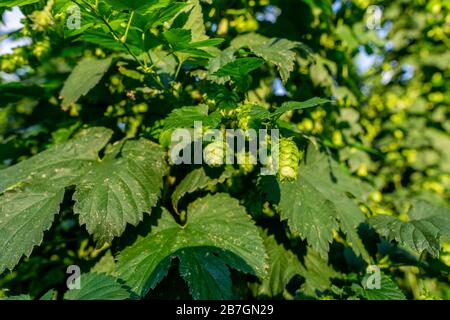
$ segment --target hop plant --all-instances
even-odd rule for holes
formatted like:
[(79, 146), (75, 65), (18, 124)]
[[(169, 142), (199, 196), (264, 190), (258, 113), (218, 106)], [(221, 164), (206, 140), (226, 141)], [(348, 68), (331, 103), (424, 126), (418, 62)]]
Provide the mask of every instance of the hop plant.
[(51, 13), (51, 10), (54, 4), (54, 0), (50, 0), (44, 8), (43, 10), (39, 11), (35, 11), (29, 15), (29, 17), (32, 23), (32, 29), (36, 31), (44, 31), (49, 27), (53, 25), (54, 23), (53, 17)]
[(278, 166), (279, 168), (278, 173), (280, 181), (292, 181), (297, 179), (299, 162), (303, 157), (303, 152), (299, 150), (295, 142), (290, 138), (281, 138), (279, 144), (279, 162)]
[(23, 48), (15, 48), (13, 52), (13, 54), (7, 55), (4, 56), (0, 64), (1, 70), (8, 73), (12, 73), (16, 71), (17, 69), (22, 67), (28, 64), (28, 60), (25, 56)]
[(41, 41), (37, 41), (34, 46), (32, 51), (36, 58), (39, 59), (44, 55), (50, 50), (50, 43), (48, 39), (47, 38)]
[(203, 154), (204, 160), (208, 165), (212, 167), (216, 167), (220, 166), (224, 164), (225, 148), (226, 143), (221, 140), (217, 140), (207, 145), (203, 150)]

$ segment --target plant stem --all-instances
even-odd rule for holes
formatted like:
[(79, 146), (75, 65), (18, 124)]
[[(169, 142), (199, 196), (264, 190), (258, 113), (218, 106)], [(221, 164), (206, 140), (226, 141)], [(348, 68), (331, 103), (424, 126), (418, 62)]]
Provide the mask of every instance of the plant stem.
[(175, 75), (175, 80), (176, 80), (181, 69), (181, 67), (184, 62), (185, 61), (179, 58), (179, 61)]
[(132, 11), (126, 28), (125, 33), (121, 39), (122, 42), (125, 43), (127, 39), (128, 33), (133, 19), (135, 11)]

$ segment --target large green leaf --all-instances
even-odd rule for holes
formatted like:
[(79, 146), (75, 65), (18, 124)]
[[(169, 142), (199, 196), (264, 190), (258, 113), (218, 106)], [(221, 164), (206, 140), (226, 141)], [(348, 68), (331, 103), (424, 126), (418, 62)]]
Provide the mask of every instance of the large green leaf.
[(120, 236), (128, 223), (136, 226), (143, 218), (143, 212), (150, 213), (152, 207), (156, 205), (160, 195), (162, 186), (162, 179), (165, 173), (164, 152), (160, 146), (145, 139), (134, 141), (127, 141), (115, 145), (107, 151), (105, 157), (91, 168), (80, 180), (77, 184), (75, 193), (73, 197), (75, 201), (74, 212), (80, 215), (80, 224), (86, 224), (87, 229), (100, 243), (109, 242), (116, 236)]
[(56, 146), (16, 165), (0, 171), (0, 182), (2, 180), (0, 200), (0, 244), (3, 249), (0, 253), (0, 274), (7, 268), (11, 269), (15, 266), (23, 255), (29, 256), (34, 246), (40, 244), (43, 238), (43, 234), (51, 225), (55, 214), (59, 213), (59, 206), (63, 198), (66, 187), (75, 183), (77, 178), (87, 170), (97, 158), (97, 153), (104, 147), (111, 135), (111, 131), (104, 128), (94, 128), (83, 131), (74, 138), (66, 143)]
[[(221, 259), (226, 264), (240, 271), (251, 273), (263, 278), (267, 267), (265, 260), (266, 256), (262, 240), (244, 208), (239, 205), (238, 201), (225, 194), (218, 194), (201, 198), (189, 205), (187, 212), (188, 220), (184, 226), (178, 225), (166, 210), (163, 214), (157, 225), (149, 234), (121, 252), (118, 258), (117, 268), (119, 277), (126, 281), (133, 291), (142, 296), (157, 285), (166, 274), (173, 258), (187, 259), (187, 255), (196, 251), (181, 251), (187, 248), (206, 247), (210, 253)], [(205, 298), (203, 292), (217, 293), (217, 287), (228, 287), (228, 283), (216, 283), (224, 277), (223, 268), (219, 275), (211, 275), (199, 277), (198, 281), (203, 280), (200, 285), (191, 287), (192, 297)], [(181, 261), (181, 265), (192, 265), (199, 257), (188, 257), (190, 261), (186, 262)], [(210, 258), (207, 264), (214, 265), (219, 264), (215, 258)], [(208, 285), (208, 289), (199, 289)], [(210, 270), (204, 266), (203, 271)], [(215, 295), (209, 298), (218, 298)], [(186, 272), (182, 269), (182, 274)]]
[(109, 68), (112, 61), (111, 58), (104, 59), (98, 60), (100, 59), (85, 58), (78, 63), (66, 81), (60, 93), (60, 97), (63, 99), (61, 107), (66, 108), (77, 101), (81, 97), (85, 95), (93, 88), (97, 85)]
[(188, 15), (186, 20), (184, 23), (183, 28), (191, 30), (192, 34), (192, 41), (201, 41), (207, 39), (206, 31), (203, 17), (202, 8), (199, 0), (188, 0), (186, 8), (185, 7), (184, 12)]
[(367, 189), (359, 180), (349, 177), (330, 156), (315, 149), (314, 145), (310, 145), (307, 151), (307, 157), (299, 169), (299, 176), (296, 181), (280, 183), (280, 201), (278, 206), (282, 219), (287, 219), (289, 227), (294, 233), (298, 233), (302, 238), (306, 238), (308, 242), (322, 257), (326, 257), (329, 250), (329, 244), (333, 238), (332, 233), (339, 227), (346, 234), (348, 242), (357, 255), (362, 255), (365, 260), (371, 261), (371, 258), (367, 252), (358, 234), (358, 227), (366, 220), (355, 201), (347, 196), (347, 192), (357, 196), (362, 196)]
[(66, 300), (124, 300), (130, 298), (130, 293), (123, 287), (119, 284), (115, 278), (104, 273), (88, 273), (80, 275), (80, 289), (71, 289), (65, 293), (64, 298)]
[(35, 245), (39, 245), (43, 238), (44, 231), (49, 229), (53, 221), (54, 217), (59, 211), (59, 206), (63, 199), (64, 193), (64, 189), (53, 189), (47, 185), (40, 185), (7, 192), (0, 197), (0, 245), (2, 249), (0, 253), (0, 274), (7, 268), (11, 269), (15, 266), (23, 255), (28, 256), (30, 255)]
[(202, 122), (202, 126), (216, 127), (220, 121), (220, 115), (217, 113), (213, 113), (208, 116), (208, 106), (204, 104), (202, 104), (195, 106), (188, 106), (180, 108), (175, 109), (166, 117), (164, 121), (164, 125), (165, 129), (190, 128), (194, 127), (194, 122), (197, 121)]
[[(387, 276), (381, 273), (380, 278), (380, 288), (368, 288), (365, 285), (361, 286), (354, 283), (351, 288), (359, 296), (368, 300), (405, 300), (406, 298), (402, 291), (398, 287), (396, 283)], [(367, 276), (363, 280), (363, 284), (365, 284), (367, 280)]]
[(204, 248), (197, 247), (193, 248), (186, 248), (176, 252), (180, 260), (179, 270), (180, 274), (185, 280), (189, 286), (191, 295), (195, 299), (230, 299), (233, 297), (232, 292), (232, 282), (230, 277), (230, 273), (225, 260), (215, 255), (209, 250)]
[(108, 129), (99, 127), (95, 127), (82, 131), (66, 143), (57, 145), (34, 156), (15, 165), (0, 171), (0, 193), (8, 189), (12, 189), (16, 186), (23, 184), (27, 184), (42, 180), (46, 181), (51, 180), (51, 185), (55, 187), (55, 184), (66, 186), (72, 182), (74, 176), (80, 175), (91, 163), (97, 159), (98, 152), (104, 147), (111, 137), (112, 131)]
[(285, 82), (289, 79), (290, 72), (294, 70), (295, 53), (292, 49), (296, 47), (297, 43), (289, 40), (276, 38), (270, 39), (260, 35), (252, 33), (237, 37), (231, 42), (231, 47), (237, 48), (248, 47), (254, 54), (275, 65), (276, 65), (280, 73), (282, 81)]
[[(190, 49), (199, 48), (204, 47), (215, 46), (223, 42), (224, 40), (220, 38), (208, 39), (200, 41), (192, 42), (192, 37), (191, 30), (181, 29), (171, 29), (167, 31), (163, 34), (166, 39), (172, 47), (173, 47), (175, 51), (179, 51), (183, 52), (183, 50)], [(211, 55), (205, 53), (209, 56)]]
[(306, 274), (306, 271), (296, 256), (290, 251), (285, 248), (282, 244), (278, 244), (274, 236), (270, 236), (264, 235), (264, 243), (268, 255), (269, 269), (268, 276), (263, 279), (260, 286), (258, 288), (258, 295), (271, 298), (277, 297), (283, 293), (287, 284), (296, 275), (301, 275)]
[(225, 65), (235, 60), (236, 59), (235, 54), (235, 50), (232, 48), (228, 48), (222, 51), (216, 48), (217, 52), (215, 53), (214, 57), (209, 60), (207, 71), (207, 79), (211, 81), (215, 82), (219, 84), (223, 84), (230, 80), (230, 76), (219, 77), (213, 74)]
[(231, 175), (231, 172), (227, 171), (224, 172), (217, 177), (213, 177), (207, 174), (206, 169), (202, 167), (193, 170), (189, 173), (186, 176), (177, 186), (175, 190), (172, 195), (172, 204), (175, 211), (178, 212), (178, 203), (183, 196), (190, 193), (207, 188), (208, 186), (212, 186), (222, 182)]
[(239, 79), (245, 76), (252, 71), (257, 69), (264, 64), (264, 60), (258, 58), (250, 57), (248, 58), (240, 58), (230, 62), (224, 65), (213, 74), (214, 76), (221, 77), (225, 77), (229, 76), (236, 79)]
[(411, 209), (408, 214), (410, 219), (409, 221), (403, 221), (391, 216), (385, 215), (375, 216), (369, 220), (370, 224), (383, 236), (391, 240), (395, 240), (420, 254), (425, 250), (434, 256), (438, 256), (442, 240), (446, 238), (450, 239), (450, 209), (443, 207), (439, 207), (432, 205), (427, 202), (419, 200), (414, 202)]
[(322, 292), (323, 292), (331, 287), (331, 279), (337, 279), (342, 278), (342, 275), (331, 267), (324, 258), (323, 258), (316, 252), (310, 248), (308, 248), (306, 256), (304, 258), (304, 265), (305, 267), (303, 272), (301, 275), (305, 280), (299, 291), (300, 292), (309, 296), (318, 296)]
[(330, 102), (330, 100), (316, 97), (315, 97), (308, 100), (302, 102), (292, 101), (287, 102), (283, 103), (280, 107), (273, 112), (272, 117), (274, 118), (278, 118), (284, 113), (291, 110), (296, 110), (309, 108), (314, 107)]

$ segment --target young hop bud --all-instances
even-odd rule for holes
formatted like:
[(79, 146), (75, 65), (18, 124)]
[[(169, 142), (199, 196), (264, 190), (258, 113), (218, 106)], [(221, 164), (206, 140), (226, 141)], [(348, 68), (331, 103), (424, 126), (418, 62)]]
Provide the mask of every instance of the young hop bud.
[(37, 59), (39, 59), (49, 51), (50, 47), (50, 43), (48, 39), (45, 39), (41, 41), (38, 41), (35, 43), (32, 51), (34, 55)]
[(299, 163), (303, 156), (303, 152), (299, 151), (299, 150), (295, 142), (290, 138), (281, 138), (279, 144), (279, 169), (278, 174), (281, 182), (286, 181), (292, 181), (297, 180)]
[(223, 165), (224, 163), (225, 151), (226, 153), (225, 147), (226, 143), (224, 141), (218, 140), (207, 145), (203, 150), (203, 154), (204, 160), (209, 166), (213, 167), (217, 167)]
[(32, 22), (32, 29), (36, 31), (45, 31), (48, 27), (53, 25), (54, 23), (53, 17), (51, 13), (51, 10), (54, 4), (54, 0), (49, 0), (47, 4), (43, 10), (41, 11), (35, 11), (29, 15), (29, 17)]

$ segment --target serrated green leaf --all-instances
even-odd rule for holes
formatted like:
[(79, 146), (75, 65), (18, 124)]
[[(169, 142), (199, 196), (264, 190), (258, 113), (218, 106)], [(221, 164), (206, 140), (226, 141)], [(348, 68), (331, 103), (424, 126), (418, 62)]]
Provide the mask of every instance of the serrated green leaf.
[(304, 259), (304, 263), (305, 269), (301, 275), (305, 278), (305, 282), (299, 290), (307, 295), (314, 296), (318, 296), (322, 292), (330, 288), (331, 286), (331, 279), (336, 278), (342, 278), (341, 274), (328, 265), (327, 261), (323, 258), (316, 252), (310, 248), (308, 248), (307, 253)]
[(230, 272), (226, 264), (221, 258), (215, 255), (210, 251), (204, 248), (200, 248), (187, 248), (180, 250), (177, 254), (180, 260), (179, 270), (180, 274), (188, 284), (193, 299), (212, 299), (223, 300), (232, 298), (232, 282), (230, 276)]
[(333, 239), (333, 235), (332, 230), (339, 230), (339, 225), (336, 219), (336, 209), (332, 202), (319, 192), (315, 188), (309, 181), (305, 180), (300, 185), (295, 183), (283, 183), (281, 186), (281, 200), (279, 206), (282, 218), (288, 220), (288, 224), (290, 228), (294, 233), (298, 233), (303, 239), (307, 239), (308, 243), (323, 257), (327, 257), (329, 246)]
[[(191, 30), (177, 28), (168, 30), (163, 34), (165, 38), (174, 50), (176, 52), (184, 53), (191, 57), (202, 58), (209, 58), (213, 56), (210, 53), (198, 48), (203, 48), (216, 46), (223, 42), (223, 39), (218, 38), (201, 40), (201, 41), (192, 42), (192, 37)], [(182, 59), (185, 60), (185, 58)]]
[(223, 84), (230, 80), (230, 76), (219, 77), (213, 74), (225, 65), (235, 60), (236, 59), (235, 54), (235, 49), (229, 48), (222, 51), (215, 49), (218, 51), (213, 58), (209, 59), (209, 64), (207, 70), (207, 76), (208, 80), (215, 82), (219, 84)]
[(190, 173), (189, 172), (186, 176), (177, 186), (171, 197), (174, 210), (178, 213), (178, 203), (183, 196), (189, 193), (204, 189), (209, 186), (215, 185), (224, 181), (228, 177), (230, 176), (230, 172), (226, 171), (218, 177), (212, 177), (208, 175), (203, 167), (192, 170)]
[(63, 199), (64, 193), (64, 189), (52, 189), (50, 186), (44, 185), (7, 192), (0, 197), (0, 245), (2, 249), (0, 253), (0, 275), (6, 269), (12, 269), (19, 261), (23, 255), (28, 256), (30, 255), (35, 245), (39, 245), (42, 241), (44, 231), (49, 229), (54, 219), (54, 217), (59, 211), (59, 206)]
[(218, 113), (214, 113), (208, 116), (208, 105), (203, 104), (196, 106), (189, 106), (175, 109), (166, 117), (164, 121), (164, 125), (165, 129), (190, 128), (194, 127), (194, 121), (201, 121), (203, 126), (207, 126), (213, 128), (219, 124), (220, 120), (220, 116)]
[[(287, 220), (290, 228), (294, 233), (298, 233), (302, 238), (306, 238), (308, 242), (322, 257), (326, 257), (329, 249), (329, 243), (333, 240), (332, 233), (337, 226), (346, 234), (348, 242), (357, 255), (361, 255), (365, 260), (370, 262), (371, 258), (367, 252), (357, 232), (359, 225), (367, 221), (355, 202), (346, 195), (351, 192), (356, 196), (361, 196), (363, 186), (359, 180), (353, 179), (344, 173), (336, 162), (310, 145), (307, 151), (307, 156), (304, 163), (299, 167), (299, 176), (296, 181), (280, 183), (280, 202), (278, 206), (282, 218)], [(354, 182), (350, 185), (350, 180)]]
[(122, 234), (127, 224), (136, 225), (143, 219), (143, 212), (149, 213), (156, 204), (160, 196), (164, 174), (166, 170), (163, 158), (164, 152), (160, 146), (145, 139), (126, 141), (122, 144), (117, 144), (108, 150), (104, 158), (93, 166), (78, 182), (73, 198), (75, 201), (74, 212), (80, 216), (80, 224), (85, 224), (89, 233), (93, 234), (95, 239), (101, 243), (110, 242), (113, 238)]
[(58, 145), (16, 165), (0, 171), (0, 178), (2, 182), (0, 200), (0, 244), (4, 249), (0, 254), (0, 274), (7, 268), (11, 269), (15, 266), (23, 255), (29, 256), (34, 246), (41, 243), (44, 231), (50, 228), (55, 214), (59, 213), (59, 206), (64, 196), (65, 188), (75, 183), (78, 177), (88, 170), (97, 157), (98, 153), (111, 137), (111, 130), (103, 128), (93, 128), (82, 131), (73, 139), (63, 144)]
[(114, 277), (103, 273), (89, 273), (80, 275), (80, 289), (72, 289), (66, 292), (64, 296), (64, 300), (124, 300), (130, 298), (130, 293), (118, 283)]
[(272, 63), (277, 66), (278, 70), (279, 70), (282, 81), (285, 82), (289, 79), (290, 72), (294, 70), (295, 52), (291, 50), (296, 47), (298, 43), (284, 39), (280, 39), (276, 38), (270, 39), (260, 35), (252, 33), (237, 37), (231, 42), (231, 47), (237, 48), (248, 47), (254, 54), (268, 62)]
[(206, 34), (206, 31), (203, 17), (202, 8), (199, 0), (190, 0), (186, 2), (188, 5), (184, 10), (188, 16), (182, 28), (191, 30), (192, 34), (192, 41), (199, 41), (204, 40), (209, 38)]
[(296, 110), (309, 108), (318, 106), (332, 101), (329, 101), (331, 100), (315, 97), (308, 100), (302, 102), (292, 101), (286, 102), (284, 103), (277, 109), (272, 113), (272, 117), (276, 119), (278, 118), (284, 113), (291, 110)]
[(164, 32), (163, 35), (165, 38), (169, 43), (175, 50), (180, 50), (186, 48), (188, 48), (192, 40), (192, 37), (191, 30), (181, 29), (178, 28), (174, 29), (170, 29)]
[(109, 68), (113, 59), (109, 58), (100, 60), (88, 58), (85, 58), (78, 63), (66, 81), (60, 93), (60, 97), (63, 99), (61, 107), (66, 108), (77, 101), (81, 97), (85, 95), (93, 88), (97, 85)]
[(448, 208), (435, 206), (421, 200), (415, 201), (409, 213), (410, 221), (402, 221), (394, 217), (386, 215), (373, 216), (369, 221), (378, 233), (390, 240), (396, 240), (396, 241), (420, 254), (425, 250), (434, 256), (438, 256), (442, 241), (445, 237), (450, 238), (450, 211)]
[[(256, 228), (251, 221), (244, 208), (239, 205), (238, 201), (225, 194), (207, 195), (189, 205), (187, 212), (188, 220), (185, 226), (181, 226), (176, 223), (167, 211), (164, 211), (157, 227), (144, 238), (139, 240), (131, 246), (122, 251), (118, 257), (117, 269), (118, 276), (127, 282), (132, 290), (141, 296), (145, 296), (148, 291), (156, 286), (166, 274), (171, 263), (172, 257), (183, 255), (180, 251), (187, 248), (202, 247), (207, 247), (210, 252), (215, 254), (222, 259), (224, 263), (240, 271), (264, 277), (266, 271), (265, 252), (263, 244)], [(190, 288), (194, 297), (200, 296), (202, 292), (192, 291), (196, 288)]]
[(224, 77), (229, 76), (233, 78), (237, 79), (241, 78), (246, 75), (252, 71), (257, 69), (264, 64), (264, 60), (257, 58), (249, 57), (251, 58), (240, 58), (226, 64), (216, 71), (213, 75), (219, 77)]
[(258, 294), (259, 296), (272, 298), (280, 296), (284, 291), (286, 286), (295, 275), (302, 275), (306, 274), (306, 271), (296, 256), (290, 251), (285, 248), (282, 244), (278, 244), (274, 236), (270, 236), (264, 235), (263, 237), (268, 259), (269, 267), (268, 276), (262, 280), (261, 284), (258, 289)]
[(112, 133), (110, 129), (96, 127), (82, 131), (66, 143), (55, 146), (15, 165), (0, 171), (0, 193), (8, 189), (12, 189), (15, 185), (28, 184), (38, 180), (52, 180), (52, 187), (56, 184), (66, 186), (72, 182), (73, 178), (79, 175), (93, 161), (97, 159), (98, 152), (104, 147), (111, 137)]
[[(402, 291), (398, 288), (397, 284), (393, 281), (386, 275), (382, 274), (380, 281), (380, 288), (374, 288), (370, 289), (365, 286), (362, 286), (355, 284), (352, 285), (352, 290), (359, 296), (364, 298), (368, 300), (405, 300), (406, 298)], [(366, 282), (367, 278), (363, 279), (363, 284)]]

